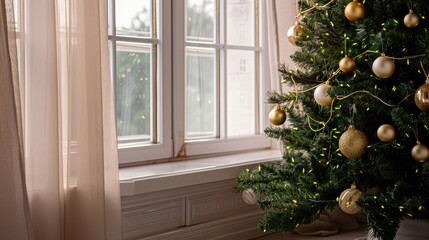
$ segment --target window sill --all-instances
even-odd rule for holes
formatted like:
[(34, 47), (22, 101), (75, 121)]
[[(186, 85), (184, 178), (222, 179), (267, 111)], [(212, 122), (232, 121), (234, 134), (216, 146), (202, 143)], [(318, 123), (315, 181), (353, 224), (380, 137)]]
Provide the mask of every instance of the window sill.
[(234, 178), (246, 168), (251, 168), (260, 163), (281, 160), (281, 155), (280, 150), (264, 150), (255, 152), (236, 154), (226, 156), (205, 158), (194, 160), (189, 160), (177, 162), (162, 163), (151, 165), (138, 166), (123, 168), (119, 169), (119, 175), (121, 196), (131, 196), (139, 194), (199, 184), (224, 180)]

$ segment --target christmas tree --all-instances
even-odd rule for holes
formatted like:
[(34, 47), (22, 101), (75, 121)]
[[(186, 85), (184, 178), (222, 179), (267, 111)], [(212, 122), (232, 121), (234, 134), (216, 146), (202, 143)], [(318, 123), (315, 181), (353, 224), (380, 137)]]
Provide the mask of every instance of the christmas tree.
[[(303, 224), (309, 223), (317, 219), (322, 211), (332, 209), (339, 205), (344, 212), (354, 214), (363, 211), (368, 221), (368, 227), (376, 236), (385, 240), (394, 239), (401, 220), (405, 218), (429, 220), (429, 164), (425, 163), (429, 155), (429, 118), (429, 37), (428, 28), (429, 4), (424, 0), (330, 0), (300, 0), (296, 24), (288, 32), (289, 41), (301, 48), (291, 56), (296, 65), (291, 69), (283, 64), (279, 67), (284, 83), (291, 87), (286, 93), (270, 92), (267, 100), (273, 107), (269, 117), (272, 126), (265, 129), (266, 136), (282, 141), (284, 148), (283, 161), (263, 164), (256, 169), (243, 172), (238, 178), (237, 190), (252, 191), (258, 196), (257, 204), (266, 212), (258, 225), (263, 230), (290, 231)], [(287, 115), (288, 123), (283, 124)]]

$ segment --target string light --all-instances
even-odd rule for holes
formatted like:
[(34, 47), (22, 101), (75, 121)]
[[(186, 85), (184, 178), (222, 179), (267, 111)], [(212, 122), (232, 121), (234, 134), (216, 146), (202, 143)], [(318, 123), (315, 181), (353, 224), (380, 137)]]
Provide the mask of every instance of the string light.
[(336, 0), (332, 0), (327, 3), (323, 5), (321, 5), (318, 3), (316, 3), (311, 7), (310, 8), (300, 12), (295, 18), (298, 18), (311, 11), (318, 8), (325, 8), (334, 2)]

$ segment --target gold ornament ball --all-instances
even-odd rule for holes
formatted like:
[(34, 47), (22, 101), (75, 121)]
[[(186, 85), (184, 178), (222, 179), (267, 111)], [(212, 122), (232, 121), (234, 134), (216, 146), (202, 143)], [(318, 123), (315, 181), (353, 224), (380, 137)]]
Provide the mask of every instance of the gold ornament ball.
[(395, 138), (396, 132), (393, 126), (392, 126), (388, 124), (384, 124), (380, 126), (377, 131), (377, 135), (380, 140), (384, 142), (389, 142), (393, 140)]
[(365, 14), (365, 8), (363, 4), (354, 0), (354, 1), (349, 3), (346, 7), (344, 12), (347, 19), (352, 22), (355, 22), (364, 18)]
[(408, 14), (404, 17), (404, 24), (409, 28), (414, 28), (418, 26), (419, 24), (419, 19), (418, 15), (414, 14), (412, 10), (410, 10)]
[(421, 163), (426, 162), (429, 158), (429, 149), (426, 145), (418, 143), (414, 146), (411, 152), (413, 159)]
[(355, 62), (352, 58), (348, 57), (345, 57), (340, 60), (339, 65), (340, 70), (344, 72), (345, 73), (349, 73), (353, 71), (355, 67)]
[(360, 190), (359, 191), (353, 183), (351, 187), (351, 188), (347, 189), (341, 193), (340, 197), (339, 198), (339, 206), (345, 213), (352, 214), (356, 214), (361, 212), (362, 208), (355, 203), (362, 198), (363, 198), (363, 194)]
[(304, 30), (304, 27), (298, 22), (296, 22), (294, 26), (290, 27), (287, 32), (287, 36), (289, 41), (292, 45), (296, 46), (296, 42), (301, 36)]
[(242, 193), (242, 198), (245, 203), (249, 205), (255, 205), (257, 202), (258, 196), (253, 190), (249, 188), (249, 189), (244, 190)]
[(350, 158), (355, 159), (360, 158), (366, 154), (367, 149), (369, 142), (367, 136), (361, 131), (356, 129), (354, 125), (350, 125), (348, 130), (342, 134), (339, 140), (339, 148), (342, 154), (348, 158)]
[(272, 110), (271, 111), (269, 114), (269, 121), (274, 125), (279, 126), (277, 125), (282, 125), (286, 120), (286, 114), (283, 110), (279, 108), (276, 108)]
[(380, 56), (373, 62), (372, 69), (375, 75), (381, 78), (388, 78), (391, 76), (392, 76), (395, 71), (395, 65), (394, 61), (384, 56)]
[(329, 96), (328, 91), (331, 87), (331, 85), (326, 84), (322, 84), (315, 89), (314, 94), (315, 101), (320, 105), (323, 106), (330, 106), (332, 102), (333, 99)]
[(425, 112), (429, 112), (429, 83), (425, 83), (417, 89), (416, 93), (415, 91), (414, 99), (416, 106), (421, 110)]

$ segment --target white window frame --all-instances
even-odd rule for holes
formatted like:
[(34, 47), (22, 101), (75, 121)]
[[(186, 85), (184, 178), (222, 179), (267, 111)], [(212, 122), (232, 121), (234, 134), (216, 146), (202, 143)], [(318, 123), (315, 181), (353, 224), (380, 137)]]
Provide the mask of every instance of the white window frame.
[[(271, 141), (263, 133), (263, 129), (268, 125), (267, 116), (270, 109), (264, 100), (266, 93), (270, 88), (268, 59), (267, 52), (267, 29), (261, 26), (266, 26), (265, 5), (260, 1), (259, 13), (261, 20), (259, 27), (259, 32), (261, 47), (242, 47), (226, 46), (222, 44), (217, 44), (217, 49), (261, 50), (259, 56), (260, 60), (259, 73), (256, 70), (255, 75), (259, 74), (259, 88), (256, 94), (258, 101), (257, 109), (259, 109), (257, 134), (252, 136), (225, 138), (226, 115), (220, 119), (220, 138), (185, 141), (185, 0), (159, 0), (157, 10), (158, 24), (157, 28), (158, 36), (156, 43), (158, 43), (157, 74), (157, 104), (159, 108), (157, 120), (158, 138), (157, 143), (136, 146), (131, 144), (118, 149), (120, 167), (162, 161), (175, 158), (182, 158), (236, 153), (245, 151), (267, 149), (271, 148)], [(117, 0), (109, 0), (109, 24), (113, 32), (109, 33), (109, 39), (112, 53), (116, 53), (116, 47), (111, 41), (134, 41), (138, 43), (153, 43), (153, 40), (139, 38), (117, 37), (115, 23), (115, 4)], [(226, 75), (225, 69), (217, 69), (220, 79), (220, 112), (226, 113), (226, 89), (224, 79)], [(116, 78), (116, 57), (111, 58), (113, 80)], [(220, 22), (223, 27), (227, 25), (224, 14), (221, 10)], [(226, 0), (220, 0), (220, 8), (223, 9)], [(218, 55), (217, 57), (221, 60), (227, 57)], [(220, 35), (221, 40), (227, 36)], [(197, 43), (193, 46), (203, 46)]]
[[(171, 83), (172, 65), (171, 60), (172, 56), (171, 41), (171, 0), (159, 0), (156, 10), (156, 17), (158, 18), (157, 33), (157, 40), (129, 37), (124, 37), (116, 36), (115, 15), (115, 5), (118, 0), (108, 0), (109, 5), (108, 10), (109, 18), (109, 25), (112, 31), (109, 35), (109, 40), (111, 44), (111, 54), (116, 52), (116, 45), (111, 43), (118, 41), (130, 41), (138, 43), (154, 43), (158, 44), (157, 67), (156, 72), (157, 76), (156, 83), (157, 84), (156, 95), (157, 114), (156, 124), (157, 132), (157, 143), (146, 144), (137, 146), (132, 144), (119, 148), (118, 149), (119, 164), (129, 164), (158, 159), (167, 159), (172, 157), (172, 145), (173, 143), (171, 135), (172, 130), (171, 115), (172, 110), (171, 105), (172, 94)], [(112, 74), (113, 82), (116, 77), (116, 55), (114, 53), (111, 57)]]
[[(233, 46), (224, 44), (226, 37), (226, 31), (220, 31), (220, 44), (191, 43), (185, 44), (185, 0), (173, 0), (173, 9), (183, 9), (173, 12), (173, 23), (175, 24), (173, 28), (173, 74), (174, 78), (173, 85), (174, 90), (173, 97), (173, 116), (175, 117), (173, 122), (174, 152), (175, 157), (227, 153), (231, 153), (249, 150), (265, 149), (270, 148), (271, 141), (261, 132), (267, 125), (266, 117), (269, 110), (263, 99), (266, 95), (266, 92), (270, 87), (268, 79), (268, 58), (266, 52), (267, 48), (266, 29), (261, 26), (266, 26), (265, 19), (265, 4), (260, 3), (259, 12), (262, 24), (257, 23), (259, 27), (259, 40), (262, 47), (255, 47)], [(204, 47), (210, 46), (222, 51), (216, 56), (221, 59), (218, 68), (222, 65), (225, 67), (217, 70), (220, 80), (220, 112), (224, 114), (220, 120), (220, 138), (214, 139), (209, 139), (185, 141), (185, 100), (185, 73), (186, 69), (185, 62), (185, 46)], [(240, 137), (226, 138), (226, 88), (225, 84), (226, 72), (226, 65), (224, 61), (226, 58), (226, 50), (230, 49), (247, 50), (260, 50), (260, 72), (254, 73), (259, 75), (259, 91), (257, 91), (256, 97), (258, 104), (259, 114), (258, 119), (259, 123), (256, 131), (256, 135)], [(220, 28), (226, 29), (227, 21), (225, 15), (225, 0), (219, 0), (220, 20), (219, 18), (220, 27), (217, 26), (218, 32)]]

